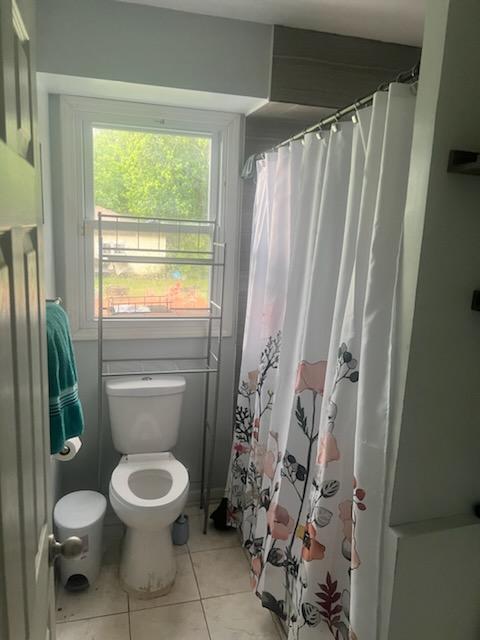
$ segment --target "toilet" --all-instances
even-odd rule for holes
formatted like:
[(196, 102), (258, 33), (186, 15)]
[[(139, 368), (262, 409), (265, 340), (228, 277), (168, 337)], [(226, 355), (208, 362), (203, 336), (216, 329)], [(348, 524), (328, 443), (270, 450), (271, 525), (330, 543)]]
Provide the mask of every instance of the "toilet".
[(182, 400), (186, 384), (184, 377), (168, 375), (153, 375), (141, 377), (128, 377), (107, 380), (106, 387), (114, 448), (123, 454), (111, 477), (109, 489), (110, 502), (114, 511), (126, 526), (126, 532), (123, 544), (120, 571), (120, 578), (125, 589), (137, 597), (154, 598), (168, 593), (174, 584), (176, 572), (176, 564), (171, 537), (171, 526), (184, 509), (187, 499), (189, 487), (188, 470), (170, 453), (178, 438)]

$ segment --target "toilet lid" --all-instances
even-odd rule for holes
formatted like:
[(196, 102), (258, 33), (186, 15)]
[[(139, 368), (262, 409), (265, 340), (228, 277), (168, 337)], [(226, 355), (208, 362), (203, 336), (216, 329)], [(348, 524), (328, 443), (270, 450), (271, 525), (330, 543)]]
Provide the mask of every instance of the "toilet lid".
[(140, 455), (125, 456), (112, 473), (111, 482), (111, 489), (119, 500), (129, 505), (140, 508), (157, 508), (171, 504), (183, 495), (189, 486), (189, 478), (187, 468), (170, 454), (163, 454), (153, 459), (153, 455)]

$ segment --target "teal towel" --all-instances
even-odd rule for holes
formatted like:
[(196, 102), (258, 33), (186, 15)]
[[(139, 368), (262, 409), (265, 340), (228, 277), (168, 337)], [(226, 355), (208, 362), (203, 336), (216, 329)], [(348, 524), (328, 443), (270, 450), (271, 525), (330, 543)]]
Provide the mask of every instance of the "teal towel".
[(78, 394), (77, 373), (74, 353), (72, 345), (68, 316), (60, 304), (52, 303), (47, 303), (47, 337), (48, 359), (50, 429), (51, 454), (55, 454), (62, 450), (66, 439), (80, 435), (83, 431), (84, 421), (82, 409)]

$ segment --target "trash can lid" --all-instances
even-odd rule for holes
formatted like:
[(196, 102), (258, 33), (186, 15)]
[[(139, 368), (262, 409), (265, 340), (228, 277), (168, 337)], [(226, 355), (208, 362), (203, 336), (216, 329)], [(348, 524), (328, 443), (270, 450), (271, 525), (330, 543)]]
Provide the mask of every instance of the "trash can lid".
[(93, 524), (103, 517), (107, 505), (106, 498), (100, 493), (93, 491), (84, 490), (70, 493), (61, 498), (56, 504), (54, 510), (54, 521), (56, 525), (71, 528), (79, 528), (88, 526)]

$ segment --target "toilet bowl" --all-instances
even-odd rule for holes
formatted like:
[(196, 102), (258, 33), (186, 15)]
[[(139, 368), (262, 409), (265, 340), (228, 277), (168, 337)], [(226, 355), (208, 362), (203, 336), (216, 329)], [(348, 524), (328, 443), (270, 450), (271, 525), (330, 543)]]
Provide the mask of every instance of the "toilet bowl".
[(189, 479), (187, 470), (170, 451), (178, 440), (183, 393), (187, 382), (179, 375), (152, 375), (124, 377), (120, 380), (107, 380), (106, 386), (113, 443), (117, 451), (123, 454), (111, 477), (109, 491), (112, 508), (127, 527), (122, 549), (120, 576), (125, 589), (140, 598), (154, 598), (167, 593), (173, 585), (176, 572), (176, 565), (171, 536), (171, 526), (181, 513), (187, 501)]
[(120, 577), (125, 589), (138, 597), (151, 598), (166, 594), (172, 588), (175, 578), (176, 566), (171, 537), (171, 526), (183, 510), (188, 496), (189, 480), (187, 469), (169, 452), (164, 453), (132, 454), (123, 456), (111, 477), (109, 492), (111, 505), (117, 515), (125, 524), (127, 528), (123, 544)]

